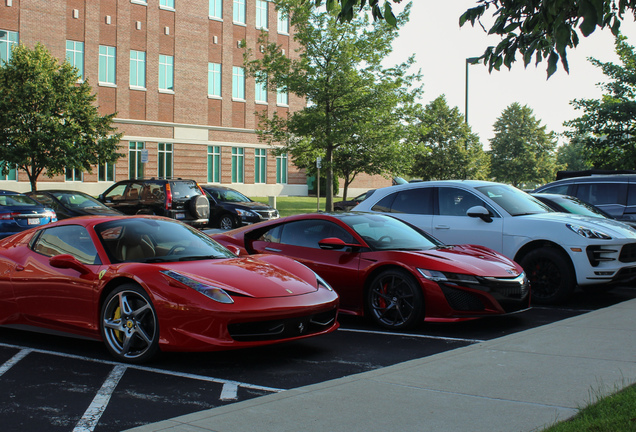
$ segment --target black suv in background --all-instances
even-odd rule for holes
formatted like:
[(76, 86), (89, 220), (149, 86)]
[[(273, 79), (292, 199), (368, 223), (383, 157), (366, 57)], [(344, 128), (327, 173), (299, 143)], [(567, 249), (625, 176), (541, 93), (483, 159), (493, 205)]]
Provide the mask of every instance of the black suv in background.
[(279, 212), (274, 208), (262, 203), (254, 201), (237, 191), (227, 187), (206, 185), (202, 187), (206, 194), (210, 202), (210, 226), (217, 227), (223, 229), (230, 229), (245, 225), (279, 217)]
[(209, 201), (196, 181), (184, 179), (160, 179), (152, 178), (148, 179), (125, 180), (116, 183), (99, 196), (99, 201), (127, 215), (144, 214), (153, 214), (176, 219), (193, 226), (200, 227), (207, 226), (209, 219)]

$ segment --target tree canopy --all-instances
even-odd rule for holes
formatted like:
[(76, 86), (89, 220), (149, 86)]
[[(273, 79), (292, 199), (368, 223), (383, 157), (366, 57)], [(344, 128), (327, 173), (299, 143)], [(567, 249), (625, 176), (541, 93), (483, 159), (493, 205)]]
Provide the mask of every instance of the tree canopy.
[[(302, 168), (315, 167), (315, 158), (320, 155), (328, 185), (333, 184), (334, 173), (350, 177), (353, 172), (386, 173), (392, 168), (388, 160), (375, 164), (371, 159), (386, 151), (391, 152), (400, 141), (401, 127), (399, 123), (403, 107), (413, 103), (420, 90), (410, 88), (421, 77), (406, 74), (414, 58), (394, 67), (384, 67), (382, 63), (392, 49), (392, 42), (397, 36), (397, 29), (382, 21), (371, 22), (366, 16), (360, 15), (343, 24), (339, 24), (334, 14), (318, 10), (308, 4), (295, 1), (279, 1), (278, 7), (289, 11), (291, 23), (296, 28), (294, 37), (301, 47), (298, 60), (283, 54), (279, 46), (269, 42), (267, 33), (262, 33), (259, 42), (264, 48), (262, 54), (246, 50), (245, 59), (248, 73), (258, 80), (265, 81), (272, 91), (284, 90), (307, 99), (307, 106), (284, 117), (275, 114), (270, 118), (262, 118), (258, 130), (259, 136), (270, 144), (283, 145), (276, 151), (291, 153), (296, 165)], [(329, 187), (326, 192), (326, 209), (333, 209), (333, 193)], [(350, 154), (358, 149), (360, 157), (354, 160), (341, 157), (338, 152)], [(397, 19), (402, 21), (407, 19), (409, 7)], [(364, 151), (373, 145), (374, 152)], [(354, 169), (350, 164), (355, 161), (358, 166)]]
[(90, 172), (92, 166), (103, 163), (114, 163), (120, 156), (117, 151), (121, 134), (116, 134), (111, 122), (115, 114), (100, 116), (94, 103), (95, 96), (87, 82), (79, 82), (77, 71), (67, 61), (61, 64), (47, 50), (44, 46), (39, 43), (32, 49), (20, 44), (13, 49), (9, 60), (0, 66), (0, 167), (4, 173), (16, 167), (27, 172), (32, 190), (37, 190), (37, 179), (44, 170), (49, 177), (64, 173), (68, 169), (80, 169)]
[[(518, 53), (526, 66), (534, 60), (535, 65), (547, 60), (547, 74), (549, 78), (556, 70), (559, 62), (568, 72), (567, 49), (576, 47), (580, 41), (579, 34), (586, 37), (593, 33), (597, 28), (610, 30), (614, 35), (618, 35), (621, 22), (628, 14), (636, 18), (636, 0), (476, 0), (476, 6), (470, 8), (459, 17), (460, 27), (469, 22), (473, 25), (478, 24), (489, 34), (501, 36), (501, 41), (495, 46), (487, 47), (482, 56), (472, 59), (473, 62), (483, 61), (490, 70), (499, 70), (502, 65), (510, 68)], [(328, 10), (341, 8), (338, 16), (341, 21), (349, 21), (357, 14), (370, 9), (374, 18), (379, 20), (384, 19), (392, 25), (398, 25), (392, 10), (392, 4), (399, 4), (403, 0), (326, 0), (326, 6)], [(318, 5), (322, 4), (322, 0), (306, 0)], [(486, 17), (493, 23), (488, 24), (482, 22)], [(492, 11), (492, 15), (487, 17), (487, 11)]]
[(575, 109), (583, 111), (583, 116), (563, 123), (573, 129), (565, 134), (572, 139), (581, 141), (585, 149), (586, 160), (596, 169), (636, 169), (636, 54), (633, 47), (627, 43), (625, 36), (616, 37), (615, 48), (621, 64), (602, 62), (593, 58), (589, 59), (595, 66), (599, 67), (610, 81), (599, 86), (604, 90), (601, 99), (578, 99), (571, 102)]
[(541, 125), (534, 115), (532, 109), (515, 102), (506, 108), (494, 124), (495, 136), (490, 140), (491, 146), (491, 174), (497, 181), (510, 183), (516, 187), (533, 186), (540, 183), (546, 183), (554, 179), (558, 167), (556, 163), (556, 143), (553, 132), (546, 132), (546, 127)]

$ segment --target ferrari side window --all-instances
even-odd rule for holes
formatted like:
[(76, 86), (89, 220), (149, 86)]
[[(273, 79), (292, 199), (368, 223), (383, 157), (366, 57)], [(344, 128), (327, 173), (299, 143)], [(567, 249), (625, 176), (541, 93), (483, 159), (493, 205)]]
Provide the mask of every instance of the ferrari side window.
[(76, 258), (79, 262), (86, 264), (101, 264), (98, 256), (97, 251), (87, 231), (84, 227), (75, 225), (65, 225), (46, 229), (39, 235), (32, 247), (34, 251), (48, 257), (64, 254), (69, 254)]

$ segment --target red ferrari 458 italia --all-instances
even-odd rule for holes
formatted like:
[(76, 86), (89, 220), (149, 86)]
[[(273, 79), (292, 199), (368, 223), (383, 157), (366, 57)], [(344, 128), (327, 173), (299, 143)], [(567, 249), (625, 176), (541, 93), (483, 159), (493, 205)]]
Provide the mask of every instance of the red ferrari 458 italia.
[(266, 254), (291, 257), (309, 267), (326, 280), (340, 296), (340, 312), (360, 315), (367, 314), (380, 326), (391, 329), (403, 329), (417, 324), (423, 320), (454, 320), (518, 312), (529, 308), (530, 296), (529, 282), (521, 266), (502, 255), (486, 247), (471, 245), (446, 246), (421, 230), (390, 216), (354, 212), (341, 214), (311, 214), (292, 216), (210, 235), (221, 244), (238, 246), (249, 254)]
[(337, 328), (338, 297), (331, 287), (306, 266), (282, 256), (240, 257), (195, 229), (171, 219), (156, 217), (89, 216), (69, 219), (17, 234), (0, 241), (0, 325), (63, 332), (73, 335), (103, 340), (113, 356), (122, 361), (139, 363), (147, 360), (159, 351), (206, 351), (255, 346), (293, 340), (331, 332)]

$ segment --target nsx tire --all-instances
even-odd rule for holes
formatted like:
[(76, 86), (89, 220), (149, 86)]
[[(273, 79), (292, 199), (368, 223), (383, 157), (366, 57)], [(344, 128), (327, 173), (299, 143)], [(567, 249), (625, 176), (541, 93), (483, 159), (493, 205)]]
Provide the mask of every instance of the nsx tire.
[(557, 304), (566, 300), (574, 290), (575, 282), (574, 272), (568, 259), (560, 252), (553, 248), (545, 247), (531, 251), (521, 259), (519, 263), (523, 268), (531, 283), (532, 297), (533, 302), (539, 304)]
[(124, 284), (111, 292), (106, 298), (101, 310), (101, 331), (103, 339), (109, 352), (120, 361), (132, 363), (141, 363), (149, 360), (158, 352), (159, 328), (156, 312), (146, 292), (136, 284)]
[(382, 272), (374, 277), (367, 292), (366, 304), (367, 310), (372, 320), (380, 326), (387, 329), (396, 330), (411, 328), (423, 320), (424, 310), (424, 301), (421, 288), (415, 279), (405, 271), (397, 269), (391, 269)]

